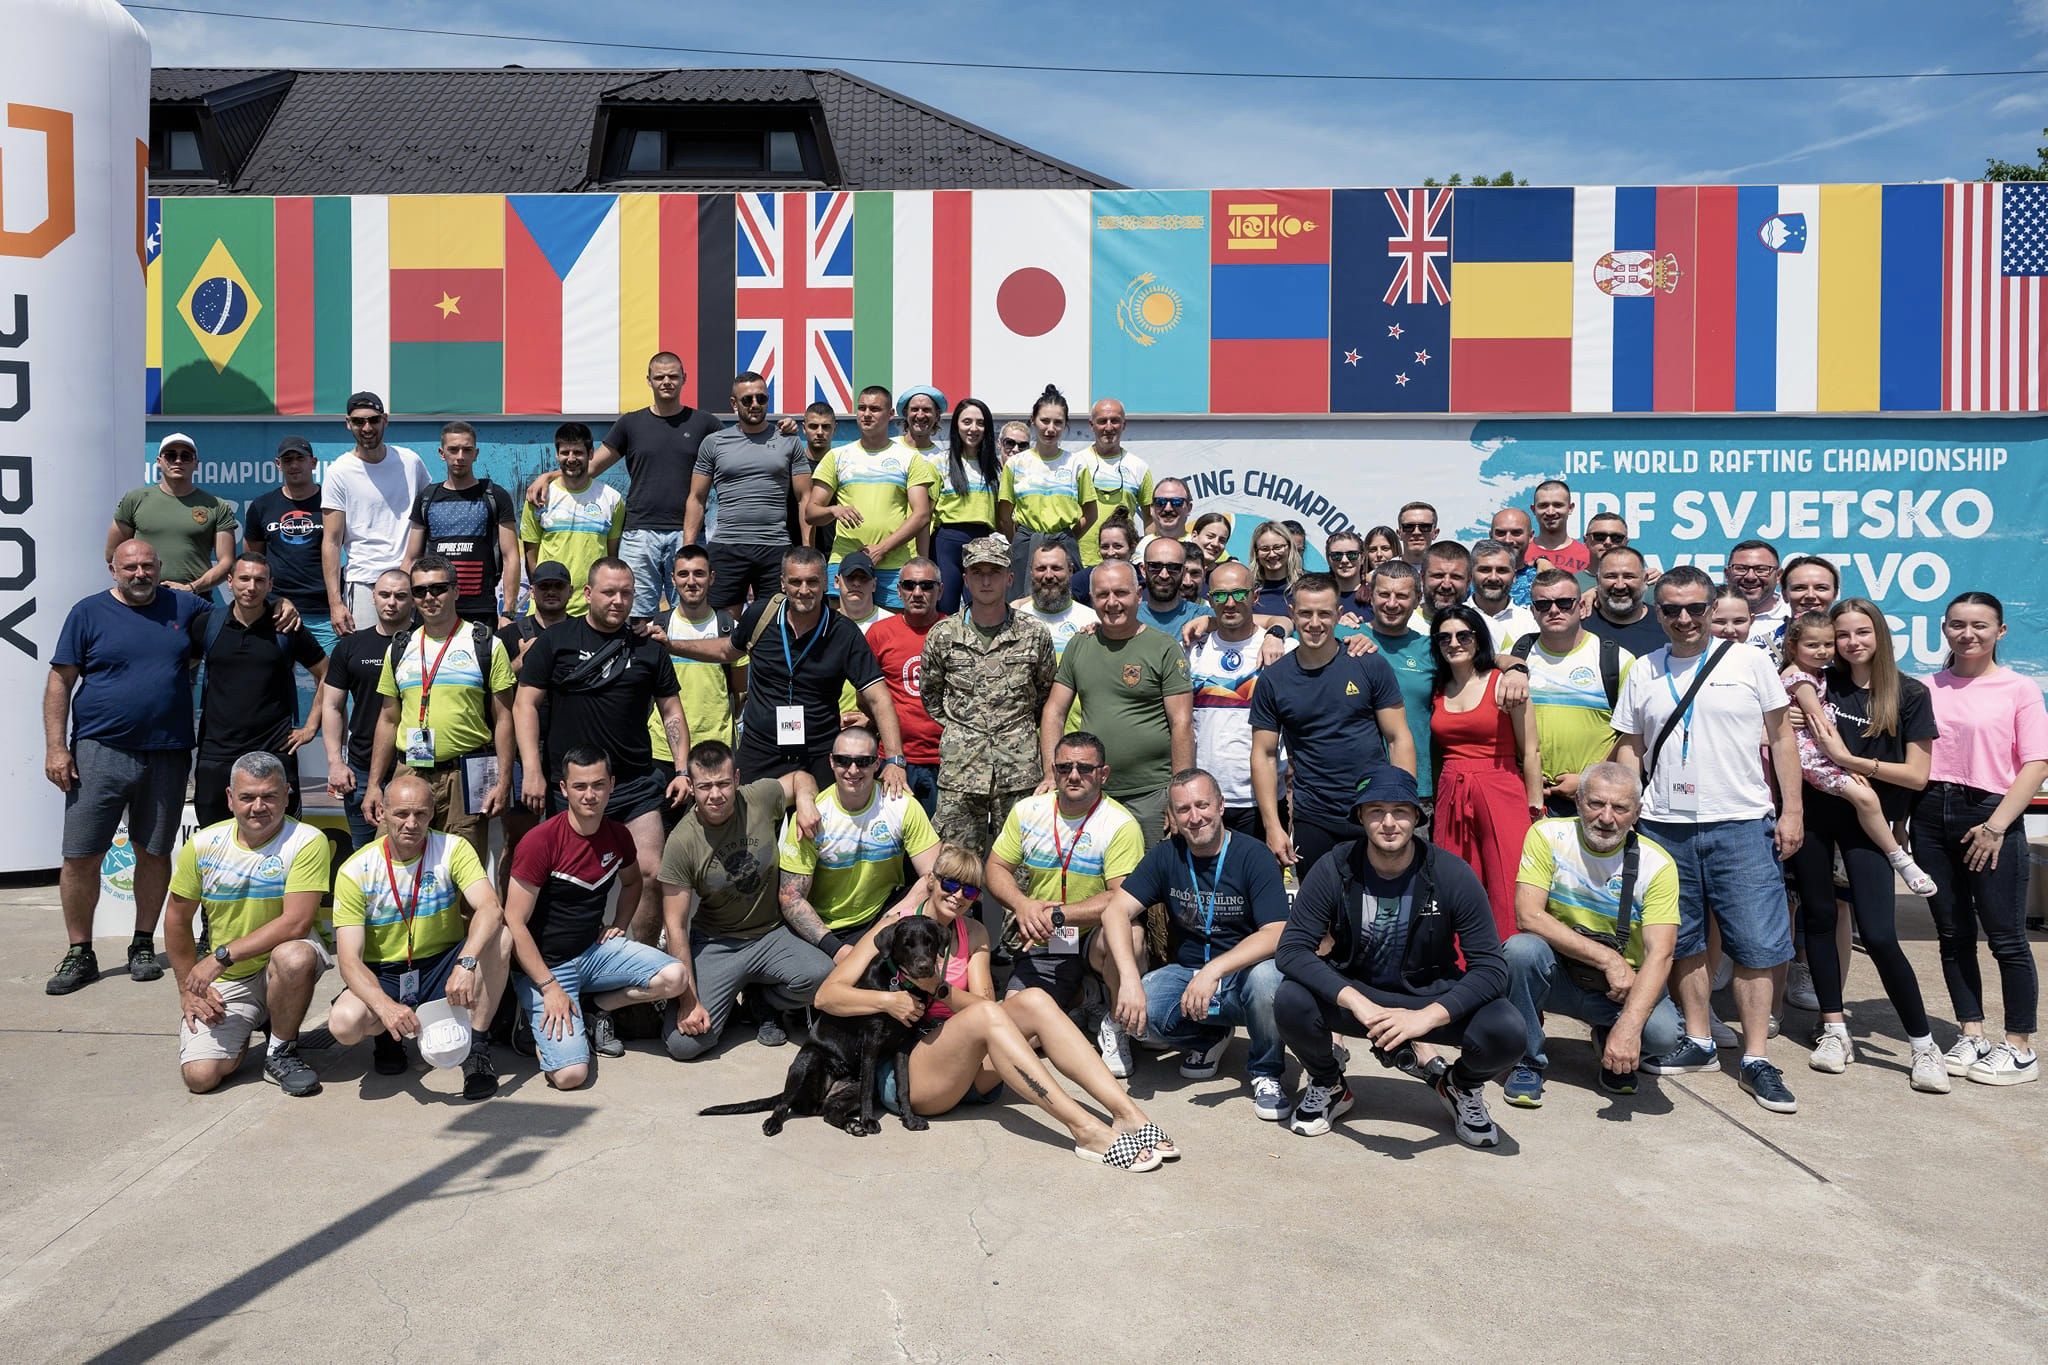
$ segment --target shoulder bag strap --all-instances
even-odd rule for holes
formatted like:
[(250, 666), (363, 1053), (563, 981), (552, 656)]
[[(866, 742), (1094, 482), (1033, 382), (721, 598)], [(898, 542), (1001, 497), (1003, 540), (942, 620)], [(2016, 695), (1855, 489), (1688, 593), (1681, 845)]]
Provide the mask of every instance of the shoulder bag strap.
[(1735, 647), (1733, 642), (1724, 640), (1719, 643), (1719, 648), (1710, 651), (1696, 670), (1690, 684), (1670, 716), (1661, 728), (1643, 765), (1643, 784), (1647, 786), (1661, 750), (1704, 684), (1708, 676), (1729, 650)]

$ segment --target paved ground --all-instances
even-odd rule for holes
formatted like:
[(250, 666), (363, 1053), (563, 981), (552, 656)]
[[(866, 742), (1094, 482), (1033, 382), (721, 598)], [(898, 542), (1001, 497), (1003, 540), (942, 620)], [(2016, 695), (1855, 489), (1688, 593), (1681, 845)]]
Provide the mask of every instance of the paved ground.
[[(740, 1360), (1203, 1360), (1310, 1352), (1402, 1359), (1440, 1356), (2025, 1360), (2047, 1355), (2048, 1085), (1925, 1096), (1908, 1091), (1904, 1047), (1860, 957), (1848, 997), (1865, 1059), (1842, 1078), (1811, 1074), (1791, 1036), (1772, 1046), (1804, 1106), (1795, 1118), (1764, 1114), (1724, 1074), (1653, 1082), (1631, 1102), (1597, 1097), (1584, 1045), (1556, 1046), (1549, 1103), (1535, 1114), (1494, 1106), (1507, 1138), (1493, 1153), (1461, 1149), (1431, 1094), (1368, 1061), (1352, 1075), (1360, 1107), (1332, 1136), (1307, 1141), (1253, 1119), (1239, 1084), (1182, 1082), (1166, 1060), (1144, 1061), (1133, 1089), (1188, 1153), (1179, 1166), (1135, 1178), (1080, 1164), (1034, 1110), (1009, 1105), (859, 1141), (805, 1120), (770, 1142), (750, 1118), (698, 1119), (697, 1106), (769, 1093), (791, 1054), (743, 1043), (713, 1062), (681, 1067), (643, 1043), (579, 1095), (554, 1095), (525, 1064), (495, 1102), (464, 1106), (448, 1073), (367, 1076), (368, 1047), (322, 1055), (323, 1095), (290, 1101), (254, 1076), (206, 1098), (187, 1096), (174, 1074), (172, 985), (109, 980), (62, 1000), (40, 990), (61, 949), (51, 887), (0, 893), (0, 1360), (242, 1357), (305, 1360), (689, 1357)], [(1946, 1002), (1924, 913), (1907, 913), (1912, 952), (1947, 1043)]]

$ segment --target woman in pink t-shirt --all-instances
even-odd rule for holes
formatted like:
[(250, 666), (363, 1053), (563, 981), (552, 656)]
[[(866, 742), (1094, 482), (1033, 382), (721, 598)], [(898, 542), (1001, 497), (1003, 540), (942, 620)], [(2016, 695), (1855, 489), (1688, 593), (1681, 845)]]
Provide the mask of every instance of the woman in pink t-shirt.
[[(1946, 608), (1942, 630), (1951, 650), (1949, 666), (1932, 678), (1929, 689), (1940, 734), (1933, 744), (1929, 785), (1913, 817), (1912, 840), (1915, 858), (1939, 886), (1930, 903), (1939, 938), (1941, 961), (1962, 1034), (1945, 1056), (1949, 1072), (1983, 1084), (2007, 1085), (2036, 1080), (2040, 1070), (2032, 1045), (2039, 984), (2024, 924), (2028, 871), (2022, 816), (2048, 774), (2048, 712), (2037, 682), (1996, 663), (1996, 647), (2006, 632), (2001, 601), (1987, 592), (1959, 594)], [(1986, 1038), (1977, 942), (1980, 924), (2000, 971), (2006, 1037), (1995, 1046)]]

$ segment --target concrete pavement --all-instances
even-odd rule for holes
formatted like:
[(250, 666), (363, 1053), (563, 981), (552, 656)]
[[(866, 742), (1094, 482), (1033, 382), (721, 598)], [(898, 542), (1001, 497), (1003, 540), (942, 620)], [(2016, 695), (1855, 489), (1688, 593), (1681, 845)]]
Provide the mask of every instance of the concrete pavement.
[[(859, 1140), (806, 1119), (769, 1141), (754, 1118), (697, 1118), (698, 1106), (771, 1093), (793, 1053), (740, 1042), (709, 1062), (676, 1065), (654, 1043), (635, 1043), (584, 1092), (559, 1096), (501, 1049), (508, 1080), (495, 1101), (462, 1104), (457, 1073), (369, 1074), (369, 1048), (310, 1054), (327, 1083), (321, 1096), (290, 1101), (253, 1064), (218, 1094), (190, 1097), (176, 1078), (172, 982), (137, 985), (118, 974), (66, 999), (41, 994), (63, 946), (52, 886), (0, 892), (0, 1360), (646, 1358), (657, 1353), (724, 1360), (1195, 1360), (1292, 1355), (1372, 1357), (2039, 1359), (2047, 1350), (2048, 1084), (1923, 1096), (1907, 1088), (1906, 1049), (1868, 963), (1858, 955), (1847, 999), (1862, 1059), (1840, 1078), (1806, 1069), (1804, 1014), (1770, 1048), (1803, 1106), (1792, 1118), (1764, 1113), (1725, 1074), (1653, 1079), (1630, 1101), (1599, 1096), (1583, 1042), (1557, 1043), (1545, 1108), (1519, 1112), (1489, 1092), (1505, 1141), (1493, 1152), (1460, 1148), (1432, 1094), (1363, 1056), (1351, 1069), (1359, 1107), (1327, 1138), (1304, 1140), (1250, 1115), (1239, 1041), (1214, 1082), (1182, 1082), (1169, 1059), (1142, 1055), (1133, 1091), (1187, 1154), (1176, 1166), (1134, 1177), (1076, 1162), (1061, 1131), (1017, 1101)], [(1902, 901), (1909, 948), (1945, 1046), (1953, 1033), (1925, 910)]]

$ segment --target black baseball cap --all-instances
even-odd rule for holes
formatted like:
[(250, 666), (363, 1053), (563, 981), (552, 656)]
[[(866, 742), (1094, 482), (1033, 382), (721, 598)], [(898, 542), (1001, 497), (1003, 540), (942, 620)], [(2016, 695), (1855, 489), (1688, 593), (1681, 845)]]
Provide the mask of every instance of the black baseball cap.
[(344, 409), (344, 413), (350, 413), (362, 408), (368, 408), (380, 415), (386, 414), (386, 407), (381, 397), (373, 391), (358, 391), (350, 396)]
[(567, 584), (571, 582), (571, 576), (565, 565), (558, 561), (550, 560), (538, 563), (530, 575), (530, 582), (536, 586), (544, 583)]
[(1389, 764), (1381, 763), (1368, 766), (1356, 785), (1353, 800), (1353, 811), (1369, 803), (1405, 803), (1415, 808), (1420, 814), (1422, 807), (1416, 779), (1404, 770)]
[(277, 455), (281, 457), (287, 454), (300, 454), (313, 459), (315, 454), (309, 441), (302, 436), (287, 435), (278, 442)]
[(870, 555), (865, 550), (857, 550), (844, 555), (837, 568), (837, 577), (843, 579), (850, 575), (860, 574), (871, 578), (876, 576), (876, 568)]

